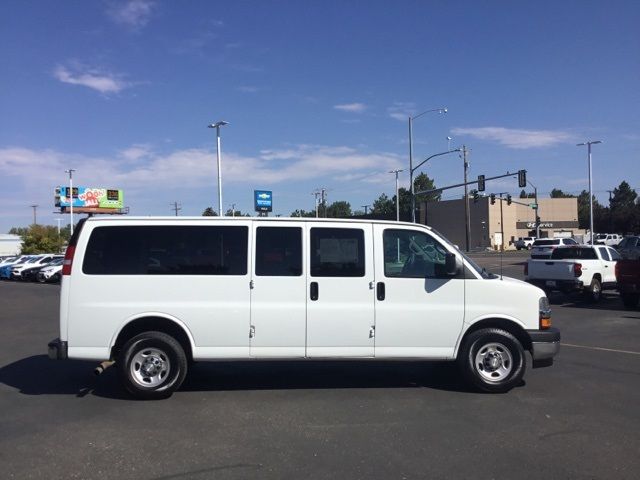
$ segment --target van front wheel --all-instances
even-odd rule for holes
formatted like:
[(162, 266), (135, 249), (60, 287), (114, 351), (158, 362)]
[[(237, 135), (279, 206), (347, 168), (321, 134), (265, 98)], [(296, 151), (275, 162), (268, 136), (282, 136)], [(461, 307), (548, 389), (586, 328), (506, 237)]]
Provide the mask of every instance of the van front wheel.
[(510, 333), (501, 329), (493, 328), (487, 328), (471, 333), (465, 340), (458, 357), (458, 362), (463, 374), (469, 383), (480, 390), (492, 393), (505, 393), (521, 382), (525, 371), (525, 361), (523, 348), (519, 341)]
[(145, 399), (156, 399), (167, 398), (180, 387), (186, 375), (187, 369), (187, 359), (183, 349), (179, 342), (172, 337), (162, 332), (150, 331), (139, 334), (128, 341), (122, 349), (117, 360), (118, 370), (126, 390), (136, 398)]

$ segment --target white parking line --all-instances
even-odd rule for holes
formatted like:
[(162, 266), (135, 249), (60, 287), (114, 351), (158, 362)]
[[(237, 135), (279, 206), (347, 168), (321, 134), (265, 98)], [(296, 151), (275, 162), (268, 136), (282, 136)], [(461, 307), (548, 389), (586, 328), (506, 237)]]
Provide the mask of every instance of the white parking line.
[(629, 354), (636, 355), (640, 355), (640, 352), (629, 351), (623, 350), (612, 349), (600, 347), (588, 346), (571, 344), (565, 343), (561, 343), (562, 346), (587, 349), (593, 350), (606, 351), (612, 352)]

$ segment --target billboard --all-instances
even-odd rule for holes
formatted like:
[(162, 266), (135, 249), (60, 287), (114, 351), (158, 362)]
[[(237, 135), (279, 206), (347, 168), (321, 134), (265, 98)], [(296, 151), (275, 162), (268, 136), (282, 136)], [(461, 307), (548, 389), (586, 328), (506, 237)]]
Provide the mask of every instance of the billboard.
[(272, 191), (254, 190), (254, 206), (256, 212), (272, 212)]
[[(73, 187), (73, 208), (93, 208), (120, 209), (124, 208), (123, 191), (118, 189), (114, 189), (87, 187)], [(67, 208), (71, 206), (70, 188), (67, 186), (57, 186), (55, 189), (55, 206), (61, 208)]]

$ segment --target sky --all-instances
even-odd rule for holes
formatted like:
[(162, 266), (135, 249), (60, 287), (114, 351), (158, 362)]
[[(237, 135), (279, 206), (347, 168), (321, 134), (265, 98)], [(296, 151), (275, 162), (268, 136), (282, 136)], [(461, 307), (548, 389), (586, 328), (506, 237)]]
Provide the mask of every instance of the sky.
[[(640, 2), (634, 1), (366, 1), (200, 1), (178, 2), (148, 0), (40, 1), (4, 0), (0, 5), (0, 232), (32, 223), (32, 205), (37, 204), (38, 223), (56, 224), (53, 201), (54, 187), (68, 183), (67, 169), (74, 168), (74, 186), (123, 188), (126, 204), (134, 215), (172, 215), (172, 202), (181, 204), (180, 215), (200, 215), (208, 205), (218, 209), (215, 129), (206, 126), (221, 119), (230, 123), (221, 129), (223, 207), (253, 212), (253, 189), (273, 190), (274, 215), (314, 209), (314, 189), (326, 188), (328, 201), (347, 200), (355, 211), (371, 204), (382, 193), (394, 195), (395, 177), (389, 171), (401, 168), (400, 186), (408, 186), (408, 117), (446, 106), (447, 114), (428, 113), (413, 121), (415, 163), (428, 156), (465, 145), (469, 149), (470, 177), (498, 175), (524, 169), (542, 198), (554, 188), (576, 193), (588, 188), (587, 150), (575, 144), (589, 140), (603, 140), (593, 147), (593, 190), (602, 202), (623, 179), (640, 190)], [(455, 152), (432, 159), (421, 168), (440, 187), (462, 182), (463, 162)], [(487, 192), (520, 192), (515, 178), (487, 182)], [(446, 190), (443, 199), (460, 198), (461, 190)]]

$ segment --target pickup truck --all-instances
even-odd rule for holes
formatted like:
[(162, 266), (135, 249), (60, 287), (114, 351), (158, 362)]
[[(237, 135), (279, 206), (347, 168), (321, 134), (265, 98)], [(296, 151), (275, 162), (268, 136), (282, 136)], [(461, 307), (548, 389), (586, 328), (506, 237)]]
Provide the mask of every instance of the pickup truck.
[(515, 246), (517, 250), (526, 249), (531, 250), (532, 246), (536, 239), (536, 237), (520, 237), (519, 239), (514, 242), (514, 247)]
[(620, 256), (613, 248), (604, 246), (569, 246), (556, 248), (549, 259), (540, 260), (530, 259), (525, 265), (525, 280), (547, 291), (559, 290), (565, 293), (578, 291), (583, 293), (586, 299), (595, 302), (600, 301), (602, 289), (616, 288), (615, 265)]
[(622, 259), (617, 262), (615, 269), (618, 290), (620, 293), (624, 306), (628, 308), (633, 308), (637, 307), (640, 299), (640, 260), (635, 259)]

